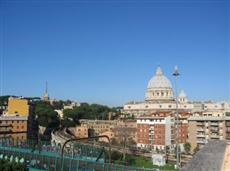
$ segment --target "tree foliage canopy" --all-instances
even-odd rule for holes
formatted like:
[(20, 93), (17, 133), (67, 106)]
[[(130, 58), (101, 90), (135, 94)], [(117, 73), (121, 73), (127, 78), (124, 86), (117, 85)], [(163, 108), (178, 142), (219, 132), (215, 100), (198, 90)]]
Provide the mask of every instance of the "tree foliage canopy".
[(22, 164), (14, 162), (9, 162), (11, 161), (7, 160), (0, 159), (0, 170), (3, 171), (26, 171), (26, 167)]
[(58, 114), (51, 105), (47, 102), (42, 101), (38, 101), (36, 102), (35, 103), (35, 114), (36, 114), (38, 119), (38, 123), (40, 126), (47, 127), (58, 127), (59, 125), (59, 119)]
[(110, 108), (107, 106), (96, 104), (92, 104), (90, 105), (86, 103), (82, 103), (81, 106), (73, 108), (74, 109), (68, 109), (64, 110), (64, 116), (70, 117), (69, 116), (73, 117), (73, 116), (79, 119), (95, 119), (104, 120), (109, 119), (109, 112), (113, 113), (117, 112), (115, 110)]
[(8, 98), (13, 96), (7, 96), (9, 95), (5, 96), (0, 96), (0, 106), (7, 106), (8, 102)]
[(191, 144), (187, 142), (184, 144), (184, 149), (186, 153), (189, 153), (191, 150)]
[(72, 109), (64, 109), (63, 112), (64, 116), (63, 114), (62, 126), (69, 127), (74, 126), (78, 124), (80, 119), (92, 119), (105, 120), (109, 119), (109, 115), (110, 113), (112, 114), (112, 118), (110, 119), (114, 119), (116, 115), (117, 117), (117, 112), (115, 108), (110, 108), (106, 106), (97, 104), (91, 104), (91, 105), (87, 103), (82, 103), (79, 107), (75, 107)]
[(59, 110), (63, 109), (64, 105), (64, 101), (60, 100), (61, 101), (53, 101), (52, 104), (53, 108)]

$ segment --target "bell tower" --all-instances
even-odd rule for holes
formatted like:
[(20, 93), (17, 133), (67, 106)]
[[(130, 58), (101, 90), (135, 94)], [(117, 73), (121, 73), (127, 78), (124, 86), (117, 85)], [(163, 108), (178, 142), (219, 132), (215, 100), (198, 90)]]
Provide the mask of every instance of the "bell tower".
[(48, 87), (48, 84), (46, 80), (46, 84), (45, 93), (43, 97), (44, 102), (45, 101), (49, 101)]

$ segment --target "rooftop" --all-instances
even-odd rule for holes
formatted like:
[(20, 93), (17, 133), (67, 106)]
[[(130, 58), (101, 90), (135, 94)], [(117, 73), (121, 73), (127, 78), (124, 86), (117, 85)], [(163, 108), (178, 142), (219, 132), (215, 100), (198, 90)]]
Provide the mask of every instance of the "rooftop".
[(181, 171), (221, 171), (225, 153), (225, 150), (227, 146), (228, 142), (223, 140), (222, 141), (218, 140), (213, 140), (211, 141), (210, 141), (199, 151), (197, 153), (190, 162), (181, 169)]

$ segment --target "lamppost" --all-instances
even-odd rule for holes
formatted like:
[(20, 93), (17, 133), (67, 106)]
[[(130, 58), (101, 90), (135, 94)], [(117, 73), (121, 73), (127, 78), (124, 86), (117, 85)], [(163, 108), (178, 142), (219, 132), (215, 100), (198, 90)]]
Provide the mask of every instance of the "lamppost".
[(125, 127), (123, 134), (124, 132), (123, 136), (124, 134), (124, 141), (123, 154), (123, 160), (125, 164), (126, 158), (126, 147), (127, 143), (126, 145), (127, 141), (126, 143), (127, 139), (127, 128), (126, 119), (126, 115), (125, 113), (124, 122), (124, 129)]
[(178, 108), (178, 104), (177, 89), (177, 80), (180, 74), (179, 73), (178, 68), (176, 65), (174, 68), (173, 76), (175, 76), (175, 92), (176, 108), (176, 165), (178, 170), (180, 168), (179, 153), (179, 119)]

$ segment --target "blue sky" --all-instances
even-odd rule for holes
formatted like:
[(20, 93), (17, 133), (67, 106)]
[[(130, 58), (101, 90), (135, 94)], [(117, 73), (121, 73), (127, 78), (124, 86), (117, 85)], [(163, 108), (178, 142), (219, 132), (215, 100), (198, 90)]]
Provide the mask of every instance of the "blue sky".
[(161, 66), (166, 76), (173, 81), (171, 74), (175, 64), (179, 66), (181, 74), (179, 81), (179, 88), (184, 89), (191, 100), (230, 100), (230, 3), (226, 1), (146, 1), (76, 1), (70, 0), (46, 1), (14, 1), (0, 0), (0, 10), (1, 20), (0, 25), (1, 85), (3, 94), (30, 96), (42, 96), (45, 88), (45, 82), (48, 81), (50, 98), (65, 99), (71, 99), (85, 102), (106, 104), (111, 106), (122, 105), (131, 100), (143, 100), (148, 81), (154, 75), (157, 65)]

